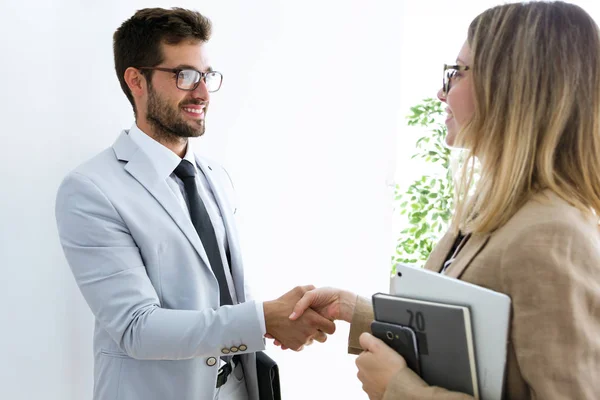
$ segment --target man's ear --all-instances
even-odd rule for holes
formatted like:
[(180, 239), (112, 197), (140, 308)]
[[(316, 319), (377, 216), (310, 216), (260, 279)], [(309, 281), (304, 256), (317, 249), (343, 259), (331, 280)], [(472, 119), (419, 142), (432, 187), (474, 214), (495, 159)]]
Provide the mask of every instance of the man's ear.
[(124, 79), (132, 93), (133, 97), (141, 97), (144, 92), (146, 91), (147, 83), (145, 78), (138, 69), (131, 67), (126, 69), (124, 75)]

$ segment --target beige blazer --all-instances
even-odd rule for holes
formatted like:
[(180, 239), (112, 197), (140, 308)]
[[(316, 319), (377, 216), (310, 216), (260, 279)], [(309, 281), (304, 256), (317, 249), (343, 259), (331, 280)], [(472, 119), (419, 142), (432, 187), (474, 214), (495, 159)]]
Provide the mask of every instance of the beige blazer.
[[(553, 193), (545, 192), (536, 196), (522, 207), (505, 225), (491, 234), (472, 236), (447, 271), (447, 275), (509, 295), (513, 301), (505, 387), (505, 394), (508, 399), (600, 399), (600, 233), (596, 219), (586, 216)], [(469, 396), (437, 387), (430, 387), (406, 367), (396, 375), (388, 386), (384, 399), (469, 399)], [(358, 339), (362, 332), (368, 331), (373, 317), (370, 301), (359, 297), (351, 325), (349, 340), (349, 352), (357, 355), (361, 350)], [(455, 239), (455, 235), (446, 234), (431, 253), (425, 268), (439, 272)]]

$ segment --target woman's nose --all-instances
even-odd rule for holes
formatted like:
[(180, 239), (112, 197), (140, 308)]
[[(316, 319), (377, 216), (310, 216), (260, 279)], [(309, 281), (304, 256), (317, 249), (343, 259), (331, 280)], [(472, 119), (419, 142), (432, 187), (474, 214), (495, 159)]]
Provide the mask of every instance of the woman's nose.
[(446, 101), (446, 97), (443, 92), (443, 90), (441, 87), (437, 93), (437, 96), (439, 100), (445, 103)]

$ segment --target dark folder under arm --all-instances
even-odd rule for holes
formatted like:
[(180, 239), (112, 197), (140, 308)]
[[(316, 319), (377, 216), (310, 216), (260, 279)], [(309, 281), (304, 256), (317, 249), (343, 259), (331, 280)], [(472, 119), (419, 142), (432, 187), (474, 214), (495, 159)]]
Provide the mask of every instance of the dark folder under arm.
[(263, 352), (256, 352), (256, 360), (259, 395), (260, 400), (281, 400), (279, 376), (278, 367), (275, 361)]

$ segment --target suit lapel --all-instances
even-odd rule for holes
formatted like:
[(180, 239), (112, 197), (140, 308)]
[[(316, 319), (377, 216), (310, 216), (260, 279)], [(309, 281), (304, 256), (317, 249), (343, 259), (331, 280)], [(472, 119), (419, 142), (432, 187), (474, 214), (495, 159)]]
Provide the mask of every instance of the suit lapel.
[[(465, 270), (470, 264), (473, 259), (484, 247), (490, 238), (490, 234), (472, 234), (462, 249), (446, 271), (446, 275), (455, 278), (459, 278)], [(448, 232), (443, 236), (430, 254), (424, 268), (433, 271), (440, 272), (444, 263), (448, 257), (454, 243), (458, 235)]]
[(237, 232), (235, 228), (231, 211), (231, 206), (228, 202), (224, 191), (219, 182), (215, 177), (212, 167), (196, 155), (196, 163), (198, 167), (204, 175), (210, 187), (220, 211), (225, 229), (230, 252), (232, 276), (237, 298), (240, 303), (245, 301), (245, 295), (243, 269), (241, 265), (240, 253), (237, 248), (238, 244)]
[(430, 254), (427, 260), (424, 268), (433, 271), (440, 272), (443, 266), (443, 264), (457, 236), (449, 231), (441, 238)]
[(459, 278), (470, 264), (474, 257), (477, 256), (487, 243), (490, 237), (490, 234), (472, 234), (462, 250), (461, 249), (456, 258), (452, 263), (447, 270), (446, 275), (455, 278)]
[(147, 157), (145, 153), (138, 148), (125, 131), (124, 131), (113, 146), (116, 155), (119, 160), (127, 162), (124, 169), (136, 179), (161, 205), (185, 235), (199, 255), (206, 266), (210, 265), (206, 253), (198, 235), (189, 217), (179, 203), (165, 179), (159, 177), (152, 165), (151, 160)]

